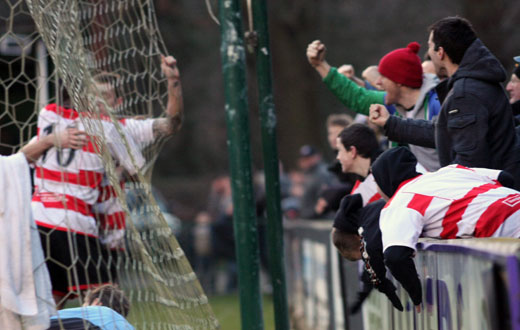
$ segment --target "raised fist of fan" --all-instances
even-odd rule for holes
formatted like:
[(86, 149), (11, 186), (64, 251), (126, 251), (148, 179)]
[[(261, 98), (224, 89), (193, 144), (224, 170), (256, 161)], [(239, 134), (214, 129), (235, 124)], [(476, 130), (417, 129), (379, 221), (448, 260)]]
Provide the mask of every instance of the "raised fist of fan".
[(326, 49), (325, 45), (319, 40), (314, 41), (308, 45), (306, 54), (309, 62), (313, 67), (316, 67), (320, 65), (324, 62), (325, 57)]
[(369, 109), (369, 120), (374, 124), (381, 127), (384, 127), (387, 121), (390, 116), (390, 114), (384, 105), (378, 104), (372, 104)]

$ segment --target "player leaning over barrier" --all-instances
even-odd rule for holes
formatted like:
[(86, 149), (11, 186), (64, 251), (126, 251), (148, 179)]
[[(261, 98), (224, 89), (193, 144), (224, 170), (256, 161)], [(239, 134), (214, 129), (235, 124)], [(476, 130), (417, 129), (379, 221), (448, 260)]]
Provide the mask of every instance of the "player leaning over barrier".
[(384, 260), (381, 239), (381, 232), (379, 226), (379, 215), (386, 202), (381, 199), (363, 207), (362, 199), (360, 194), (353, 194), (345, 197), (342, 201), (339, 209), (336, 215), (332, 231), (332, 240), (341, 255), (348, 260), (355, 261), (362, 259), (365, 264), (365, 268), (361, 278), (363, 285), (362, 289), (358, 294), (358, 301), (352, 306), (352, 313), (356, 312), (371, 291), (373, 286), (386, 295), (393, 305), (398, 310), (403, 311), (403, 307), (396, 293), (396, 289), (392, 282), (386, 278), (386, 269), (384, 264)]
[(387, 204), (376, 202), (362, 208), (361, 196), (356, 194), (344, 198), (335, 219), (332, 237), (333, 242), (344, 258), (351, 260), (363, 259), (373, 285), (387, 295), (396, 308), (401, 309), (401, 304), (395, 300), (393, 288), (385, 280), (386, 271), (383, 259), (394, 276), (410, 294), (415, 305), (419, 305), (422, 299), (420, 282), (412, 259), (419, 236), (436, 238), (493, 237), (520, 237), (519, 217), (520, 201), (520, 193), (505, 186), (512, 186), (513, 180), (509, 174), (503, 171), (484, 169), (472, 169), (454, 165), (443, 168), (436, 172), (422, 175), (415, 170), (416, 158), (405, 148), (400, 147), (383, 153), (373, 166), (373, 172), (377, 182), (381, 183), (383, 195), (394, 195)]
[(416, 172), (417, 159), (409, 150), (403, 147), (399, 147), (387, 151), (381, 155), (371, 168), (383, 198), (391, 197), (381, 212), (380, 225), (385, 263), (393, 275), (404, 286), (419, 311), (422, 298), (422, 290), (413, 259), (419, 236), (446, 239), (472, 237), (520, 237), (520, 192), (509, 188), (515, 184), (511, 175), (505, 171), (477, 168), (469, 168), (458, 165), (451, 165), (431, 173), (421, 174)]

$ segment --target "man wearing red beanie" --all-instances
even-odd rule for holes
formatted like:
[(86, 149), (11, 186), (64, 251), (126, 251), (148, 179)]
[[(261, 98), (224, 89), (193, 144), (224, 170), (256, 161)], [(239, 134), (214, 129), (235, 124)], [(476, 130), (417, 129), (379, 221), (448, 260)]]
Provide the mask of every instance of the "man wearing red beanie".
[[(330, 66), (325, 59), (326, 47), (321, 41), (317, 40), (308, 45), (307, 52), (307, 57), (310, 63), (318, 72), (329, 89), (350, 109), (365, 116), (369, 114), (370, 104), (395, 105), (395, 108), (388, 107), (390, 113), (406, 118), (433, 120), (439, 114), (440, 104), (434, 87), (438, 84), (438, 79), (433, 74), (423, 74), (421, 60), (417, 54), (421, 46), (414, 41), (405, 48), (397, 49), (385, 55), (381, 60), (378, 68), (381, 76), (376, 83), (385, 91), (376, 91), (363, 88), (339, 73), (336, 68)], [(435, 171), (440, 167), (437, 153), (433, 146), (427, 147), (412, 145), (409, 146), (421, 165), (429, 171)], [(391, 136), (385, 133), (391, 141), (397, 141)]]
[[(378, 70), (382, 76), (382, 81), (385, 78), (397, 84), (400, 84), (415, 89), (420, 88), (423, 81), (423, 74), (421, 61), (417, 54), (421, 46), (416, 42), (412, 42), (405, 48), (397, 49), (385, 55), (379, 62)], [(406, 71), (402, 69), (406, 67)]]

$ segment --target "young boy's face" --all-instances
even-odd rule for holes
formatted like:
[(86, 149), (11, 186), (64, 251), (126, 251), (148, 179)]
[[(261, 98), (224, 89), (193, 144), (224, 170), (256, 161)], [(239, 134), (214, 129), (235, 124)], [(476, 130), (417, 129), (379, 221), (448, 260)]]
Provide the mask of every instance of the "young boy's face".
[(351, 150), (347, 150), (343, 145), (340, 138), (336, 138), (336, 143), (338, 150), (337, 158), (338, 160), (341, 164), (343, 173), (347, 173), (352, 172), (352, 169), (354, 161), (355, 156), (351, 147)]

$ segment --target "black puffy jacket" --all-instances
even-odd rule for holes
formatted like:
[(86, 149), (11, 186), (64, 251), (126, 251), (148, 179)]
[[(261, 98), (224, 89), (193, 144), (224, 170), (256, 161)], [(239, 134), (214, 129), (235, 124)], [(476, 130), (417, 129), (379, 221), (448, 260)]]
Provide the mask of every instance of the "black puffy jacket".
[(470, 167), (479, 167), (508, 170), (513, 176), (518, 177), (520, 161), (511, 107), (504, 89), (501, 84), (507, 77), (505, 70), (497, 59), (483, 44), (480, 40), (476, 39), (466, 51), (458, 69), (450, 79), (448, 84), (449, 92), (443, 104), (435, 129), (435, 143), (438, 150), (441, 167), (454, 163)]

